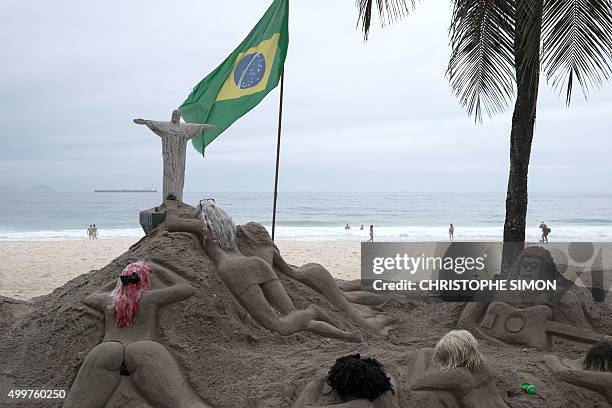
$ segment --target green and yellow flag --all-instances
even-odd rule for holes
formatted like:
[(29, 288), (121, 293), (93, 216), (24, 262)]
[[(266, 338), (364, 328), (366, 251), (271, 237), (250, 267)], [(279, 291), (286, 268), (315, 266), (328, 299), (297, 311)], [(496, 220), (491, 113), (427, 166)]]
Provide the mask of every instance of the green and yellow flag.
[(217, 126), (214, 130), (207, 131), (192, 139), (195, 149), (201, 153), (220, 134), (242, 116), (252, 109), (273, 89), (277, 86), (282, 73), (288, 47), (288, 0), (275, 0), (261, 19), (244, 40), (225, 61), (199, 83), (179, 108), (181, 114), (186, 122), (203, 124), (207, 123)]

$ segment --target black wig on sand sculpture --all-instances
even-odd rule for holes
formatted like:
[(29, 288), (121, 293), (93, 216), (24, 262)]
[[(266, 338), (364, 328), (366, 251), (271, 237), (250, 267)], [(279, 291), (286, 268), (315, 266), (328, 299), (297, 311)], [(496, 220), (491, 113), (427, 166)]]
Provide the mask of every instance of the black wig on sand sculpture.
[(388, 375), (379, 361), (373, 358), (362, 358), (359, 354), (339, 357), (328, 372), (322, 371), (317, 374), (314, 379), (309, 382), (297, 399), (292, 408), (323, 407), (332, 408), (399, 408), (398, 387), (396, 380)]

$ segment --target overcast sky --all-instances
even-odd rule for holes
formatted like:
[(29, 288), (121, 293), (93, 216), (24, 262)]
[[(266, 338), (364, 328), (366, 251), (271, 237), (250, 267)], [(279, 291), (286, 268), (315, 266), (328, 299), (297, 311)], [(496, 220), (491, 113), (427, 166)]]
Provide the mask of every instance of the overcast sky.
[[(167, 120), (195, 86), (237, 46), (267, 9), (270, 0), (184, 1), (46, 1), (2, 0), (0, 6), (0, 158), (1, 186), (22, 189), (44, 183), (59, 190), (89, 191), (95, 188), (161, 187), (161, 146), (158, 138), (145, 127), (132, 124), (132, 118)], [(284, 119), (280, 182), (280, 191), (502, 191), (506, 190), (511, 110), (478, 126), (460, 107), (444, 75), (449, 52), (447, 34), (451, 9), (449, 1), (425, 0), (413, 15), (391, 29), (375, 26), (367, 44), (355, 26), (357, 16), (353, 0), (291, 0), (290, 43), (286, 67)], [(569, 110), (561, 97), (543, 81), (530, 172), (531, 191), (610, 191), (612, 87), (609, 83), (586, 102), (578, 92)], [(186, 191), (272, 191), (273, 185), (278, 97), (278, 89), (212, 143), (204, 160), (191, 146), (188, 151)]]

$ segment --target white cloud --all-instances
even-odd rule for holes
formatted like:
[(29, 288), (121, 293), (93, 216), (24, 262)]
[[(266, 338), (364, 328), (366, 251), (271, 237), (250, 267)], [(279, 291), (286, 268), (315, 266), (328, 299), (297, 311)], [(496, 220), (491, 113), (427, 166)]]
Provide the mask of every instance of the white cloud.
[[(190, 88), (219, 64), (244, 37), (266, 9), (262, 2), (239, 0), (219, 3), (190, 0), (181, 1), (79, 2), (72, 0), (25, 2), (4, 0), (0, 6), (0, 17), (3, 21), (0, 75), (0, 171), (18, 176), (2, 182), (18, 188), (44, 183), (66, 190), (87, 190), (121, 180), (130, 186), (159, 185), (161, 169), (160, 144), (146, 129), (132, 124), (133, 117), (166, 119), (190, 92)], [(292, 2), (290, 20), (290, 48), (286, 68), (285, 109), (280, 186), (283, 191), (334, 190), (504, 191), (506, 184), (511, 112), (476, 125), (465, 113), (450, 90), (444, 75), (448, 56), (449, 2), (423, 2), (412, 16), (396, 26), (381, 29), (376, 25), (367, 44), (356, 27), (356, 10), (351, 2), (308, 1)], [(612, 148), (608, 130), (612, 96), (609, 84), (585, 104), (578, 93), (571, 109), (564, 108), (564, 99), (543, 85), (541, 95), (530, 177), (532, 190), (602, 190), (612, 165), (606, 155)], [(247, 191), (272, 190), (275, 153), (278, 90), (208, 147), (205, 161), (192, 149), (188, 155), (187, 184), (188, 190)]]

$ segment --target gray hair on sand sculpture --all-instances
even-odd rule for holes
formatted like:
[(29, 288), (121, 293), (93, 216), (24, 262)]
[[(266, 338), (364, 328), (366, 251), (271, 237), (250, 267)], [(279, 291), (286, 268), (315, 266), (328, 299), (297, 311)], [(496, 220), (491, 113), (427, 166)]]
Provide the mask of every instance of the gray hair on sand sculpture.
[(478, 349), (478, 343), (475, 337), (469, 331), (463, 330), (453, 330), (442, 337), (434, 348), (433, 361), (439, 368), (445, 371), (455, 370), (458, 367), (464, 367), (472, 372), (476, 372), (483, 366), (484, 362), (483, 358)]
[(205, 239), (215, 239), (221, 248), (227, 251), (237, 250), (236, 227), (230, 216), (224, 210), (217, 206), (214, 200), (201, 200), (196, 208), (196, 215), (203, 221), (204, 235)]

